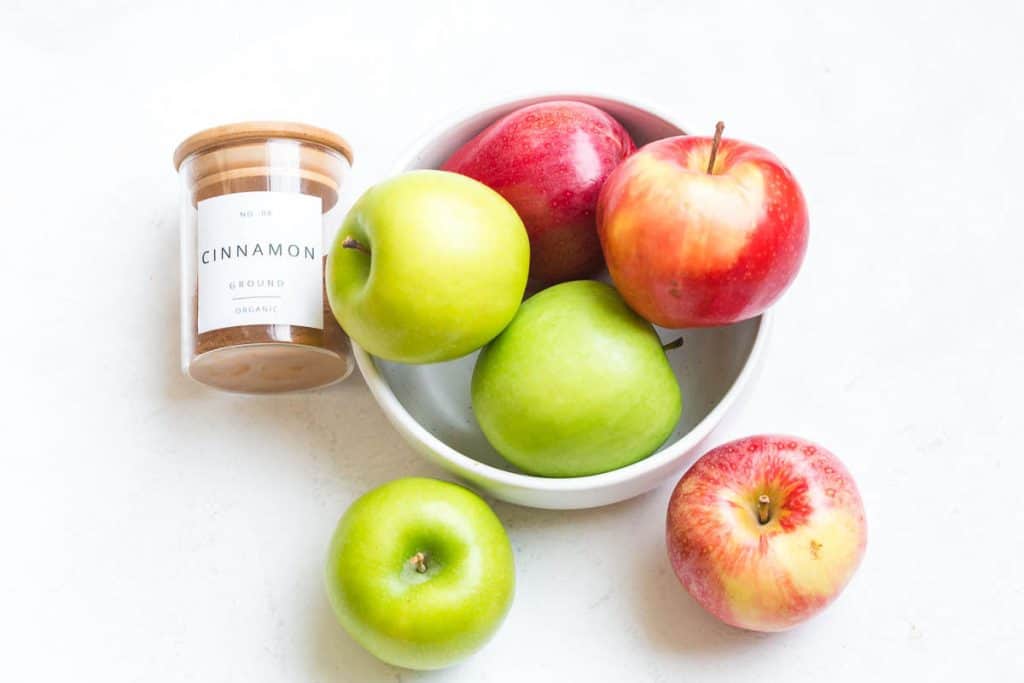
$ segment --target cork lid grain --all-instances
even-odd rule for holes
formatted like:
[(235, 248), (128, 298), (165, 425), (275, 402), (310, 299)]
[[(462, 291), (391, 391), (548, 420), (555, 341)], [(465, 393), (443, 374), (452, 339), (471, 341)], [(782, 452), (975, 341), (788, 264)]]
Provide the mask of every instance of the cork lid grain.
[(336, 151), (352, 162), (353, 158), (351, 147), (345, 139), (328, 130), (314, 126), (291, 122), (253, 121), (219, 126), (201, 131), (185, 139), (176, 149), (173, 156), (174, 169), (179, 169), (183, 161), (193, 154), (229, 144), (270, 138), (291, 139), (318, 144)]

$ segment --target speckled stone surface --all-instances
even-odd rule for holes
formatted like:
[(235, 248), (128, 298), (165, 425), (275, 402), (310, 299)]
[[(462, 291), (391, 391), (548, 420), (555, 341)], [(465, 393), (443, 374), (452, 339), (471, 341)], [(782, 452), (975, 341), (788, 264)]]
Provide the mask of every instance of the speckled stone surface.
[[(826, 681), (1008, 679), (1021, 671), (1024, 601), (1019, 410), (1024, 367), (1020, 269), (1022, 248), (1020, 30), (1020, 4), (798, 3), (667, 3), (656, 11), (621, 2), (413, 3), (317, 2), (225, 4), (187, 0), (174, 3), (7, 3), (0, 11), (0, 127), (6, 375), (0, 481), (0, 628), (5, 634), (0, 679), (15, 681), (357, 682), (396, 681)], [(810, 208), (811, 238), (805, 269), (777, 308), (773, 336), (759, 381), (721, 439), (764, 431), (795, 433), (823, 443), (845, 461), (864, 494), (870, 534), (865, 562), (843, 596), (819, 618), (791, 632), (770, 637), (734, 630), (705, 615), (676, 582), (665, 555), (662, 524), (672, 481), (644, 497), (603, 509), (566, 514), (495, 505), (517, 550), (518, 593), (508, 620), (488, 648), (454, 670), (424, 675), (390, 669), (361, 651), (334, 623), (321, 584), (325, 548), (336, 520), (355, 495), (403, 475), (441, 475), (412, 452), (388, 425), (357, 375), (336, 389), (291, 397), (252, 399), (212, 393), (179, 375), (177, 186), (170, 155), (179, 140), (203, 127), (243, 119), (297, 119), (337, 130), (353, 143), (357, 168), (346, 200), (382, 175), (414, 139), (453, 113), (523, 93), (588, 89), (651, 101), (696, 131), (726, 120), (726, 132), (775, 151), (801, 180)]]

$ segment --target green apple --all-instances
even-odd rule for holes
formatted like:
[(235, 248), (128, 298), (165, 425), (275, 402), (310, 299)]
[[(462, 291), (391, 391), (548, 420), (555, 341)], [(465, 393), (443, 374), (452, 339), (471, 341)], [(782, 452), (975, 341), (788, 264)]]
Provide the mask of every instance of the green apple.
[(576, 281), (556, 285), (527, 299), (510, 325), (480, 355), (472, 378), (472, 405), (485, 437), (506, 459), (528, 473), (554, 477), (580, 476), (606, 472), (632, 463), (653, 453), (674, 429), (681, 412), (680, 389), (661, 344), (652, 326), (629, 309), (614, 289), (597, 281)]
[(490, 341), (509, 323), (523, 299), (529, 267), (529, 243), (524, 224), (512, 206), (496, 192), (469, 177), (441, 171), (424, 170), (405, 173), (376, 185), (363, 194), (346, 217), (327, 259), (326, 289), (332, 311), (343, 329), (369, 353), (389, 360), (410, 363), (427, 363), (453, 359), (470, 353)]
[(387, 483), (361, 496), (342, 516), (330, 545), (326, 574), (327, 592), (337, 618), (350, 635), (367, 650), (389, 664), (414, 669), (437, 669), (454, 663), (480, 649), (498, 629), (508, 610), (514, 594), (515, 570), (511, 546), (499, 519), (479, 496), (455, 484), (424, 478), (406, 478)]

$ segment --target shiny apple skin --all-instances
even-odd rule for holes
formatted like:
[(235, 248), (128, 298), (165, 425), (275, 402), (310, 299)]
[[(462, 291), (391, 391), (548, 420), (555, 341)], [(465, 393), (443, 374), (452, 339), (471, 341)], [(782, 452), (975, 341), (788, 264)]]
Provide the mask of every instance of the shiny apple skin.
[(443, 164), (442, 169), (469, 176), (496, 190), (515, 208), (526, 226), (531, 245), (530, 276), (535, 283), (548, 284), (584, 278), (600, 270), (603, 264), (602, 253), (596, 230), (596, 205), (602, 185), (615, 167), (637, 149), (625, 128), (606, 112), (589, 104), (573, 101), (549, 101), (523, 107), (502, 117), (461, 147)]
[(618, 290), (634, 310), (653, 323), (670, 328), (718, 326), (756, 317), (777, 300), (794, 279), (804, 258), (808, 237), (808, 215), (804, 196), (792, 173), (769, 151), (749, 143), (723, 138), (712, 174), (706, 173), (713, 140), (706, 137), (678, 136), (649, 143), (614, 170), (603, 187), (598, 204), (598, 232), (609, 272)]
[[(867, 537), (866, 522), (861, 498), (851, 474), (833, 454), (819, 445), (792, 436), (764, 435), (736, 440), (713, 449), (696, 462), (675, 487), (668, 506), (666, 533), (668, 554), (675, 573), (688, 592), (707, 610), (730, 625), (757, 631), (780, 631), (790, 628), (821, 611), (836, 598), (854, 574), (864, 555)], [(760, 524), (756, 503), (762, 492), (770, 497), (770, 521)]]

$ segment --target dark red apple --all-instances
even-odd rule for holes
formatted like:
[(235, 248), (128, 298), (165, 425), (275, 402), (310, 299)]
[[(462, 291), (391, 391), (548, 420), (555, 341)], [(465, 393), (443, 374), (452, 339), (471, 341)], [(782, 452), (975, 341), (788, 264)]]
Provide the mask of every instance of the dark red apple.
[(598, 209), (598, 230), (610, 275), (625, 300), (638, 313), (657, 325), (675, 328), (723, 325), (754, 317), (771, 305), (795, 278), (805, 252), (808, 235), (808, 216), (804, 197), (793, 175), (772, 153), (760, 147), (736, 140), (720, 139), (720, 130), (715, 138), (684, 136), (664, 139), (646, 145), (612, 172), (601, 193)]
[(603, 258), (596, 230), (596, 205), (601, 187), (612, 170), (637, 149), (627, 131), (611, 116), (597, 107), (577, 101), (550, 101), (523, 107), (502, 117), (461, 147), (443, 164), (442, 169), (466, 175), (491, 187), (512, 204), (525, 224), (531, 245), (530, 276), (537, 282), (548, 284), (587, 277), (602, 267)]

